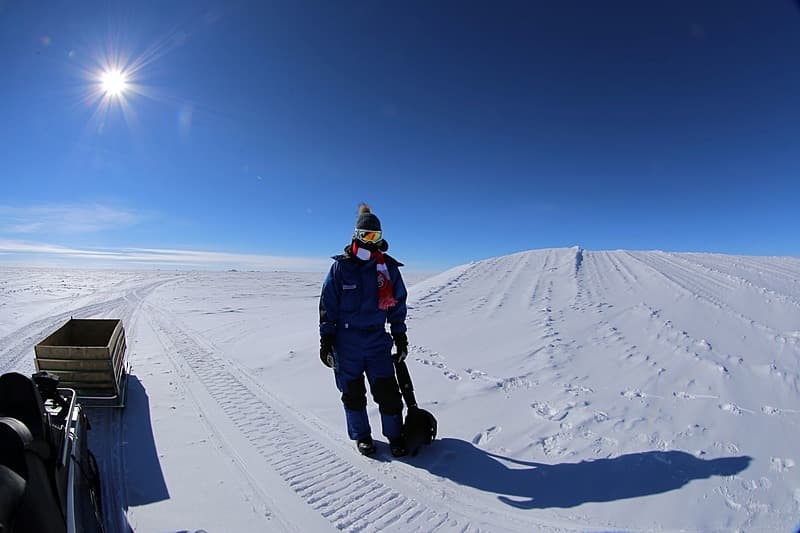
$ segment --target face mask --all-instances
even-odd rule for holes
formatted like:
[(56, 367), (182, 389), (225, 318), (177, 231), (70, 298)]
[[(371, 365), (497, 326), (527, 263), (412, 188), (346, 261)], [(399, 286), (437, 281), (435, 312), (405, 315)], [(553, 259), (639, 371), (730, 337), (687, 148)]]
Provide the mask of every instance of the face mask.
[(369, 260), (371, 258), (371, 254), (370, 250), (365, 249), (355, 245), (356, 255), (361, 260), (365, 261)]
[[(370, 252), (374, 252), (380, 249), (380, 243), (365, 242), (356, 240), (356, 245), (357, 243), (358, 248), (369, 250)], [(384, 241), (379, 241), (382, 242)]]

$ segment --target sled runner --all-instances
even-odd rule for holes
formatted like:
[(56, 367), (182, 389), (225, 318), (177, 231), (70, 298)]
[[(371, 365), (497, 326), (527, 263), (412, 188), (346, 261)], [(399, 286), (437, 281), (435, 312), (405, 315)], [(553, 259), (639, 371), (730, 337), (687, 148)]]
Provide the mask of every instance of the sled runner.
[(46, 371), (58, 376), (62, 387), (74, 389), (80, 401), (86, 405), (120, 407), (124, 406), (128, 369), (126, 354), (125, 332), (121, 320), (115, 319), (71, 319), (34, 347), (36, 368), (39, 371)]
[(0, 376), (0, 531), (11, 533), (102, 533), (99, 475), (95, 461), (87, 446), (88, 421), (73, 390), (58, 387), (58, 377), (45, 373), (36, 373), (32, 379), (17, 373), (8, 373)]
[(407, 409), (406, 417), (403, 426), (403, 432), (408, 450), (411, 456), (416, 456), (421, 446), (430, 444), (435, 439), (437, 431), (437, 421), (431, 413), (418, 407), (414, 394), (412, 381), (405, 361), (394, 363), (397, 378)]

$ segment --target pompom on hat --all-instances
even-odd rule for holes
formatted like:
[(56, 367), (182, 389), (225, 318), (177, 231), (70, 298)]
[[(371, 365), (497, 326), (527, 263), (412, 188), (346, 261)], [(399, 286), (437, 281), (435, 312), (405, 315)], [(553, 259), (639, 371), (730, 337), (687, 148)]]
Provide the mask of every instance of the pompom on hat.
[(371, 208), (367, 204), (363, 203), (359, 206), (357, 221), (356, 219), (355, 229), (360, 230), (382, 231), (380, 220), (371, 212)]
[(388, 244), (381, 234), (381, 240), (374, 242), (363, 242), (357, 238), (357, 231), (371, 231), (382, 232), (381, 222), (377, 216), (373, 214), (370, 207), (366, 203), (361, 203), (358, 212), (358, 217), (356, 221), (353, 238), (353, 242), (358, 242), (359, 247), (372, 251), (379, 251), (384, 252), (388, 250)]

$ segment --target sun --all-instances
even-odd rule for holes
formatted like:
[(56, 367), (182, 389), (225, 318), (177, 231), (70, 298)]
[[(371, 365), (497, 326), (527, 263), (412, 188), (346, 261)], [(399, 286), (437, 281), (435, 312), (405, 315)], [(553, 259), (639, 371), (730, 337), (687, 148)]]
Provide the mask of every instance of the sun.
[[(142, 54), (134, 55), (129, 51), (109, 43), (88, 48), (74, 63), (86, 89), (81, 98), (81, 104), (92, 111), (89, 121), (91, 128), (101, 134), (106, 127), (111, 127), (113, 118), (120, 115), (129, 126), (134, 126), (138, 123), (135, 108), (141, 101), (143, 97), (157, 99), (158, 89), (142, 83), (143, 76), (148, 68), (167, 53), (172, 42), (170, 39), (150, 45)], [(123, 40), (122, 36), (112, 37), (112, 40)]]
[(127, 76), (120, 70), (108, 70), (102, 73), (100, 81), (102, 90), (106, 95), (114, 97), (123, 95), (127, 87), (128, 83)]

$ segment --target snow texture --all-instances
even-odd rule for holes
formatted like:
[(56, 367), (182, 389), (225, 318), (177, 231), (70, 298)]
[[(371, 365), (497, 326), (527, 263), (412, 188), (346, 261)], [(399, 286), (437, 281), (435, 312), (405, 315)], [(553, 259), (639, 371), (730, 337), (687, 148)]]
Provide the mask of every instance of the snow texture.
[[(102, 468), (105, 520), (109, 531), (496, 531), (676, 530), (687, 531), (791, 531), (797, 528), (800, 511), (800, 469), (796, 468), (800, 427), (800, 259), (621, 251), (597, 252), (574, 248), (531, 251), (472, 263), (423, 279), (409, 275), (409, 363), (420, 406), (437, 415), (440, 438), (416, 457), (393, 461), (381, 439), (376, 459), (362, 458), (347, 438), (340, 401), (330, 371), (318, 361), (317, 308), (323, 273), (68, 271), (0, 268), (0, 371), (33, 371), (33, 345), (69, 318), (123, 318), (133, 367), (125, 410), (91, 409), (90, 443)], [(369, 402), (373, 427), (379, 427), (377, 409)]]

